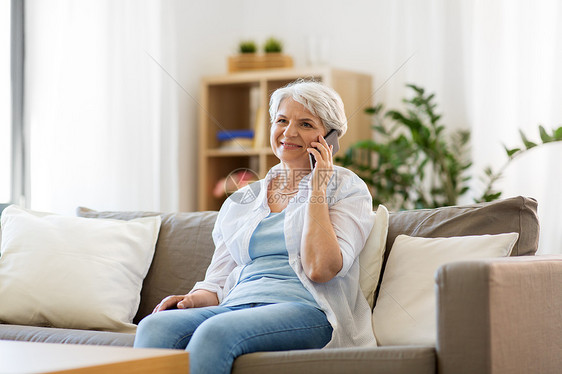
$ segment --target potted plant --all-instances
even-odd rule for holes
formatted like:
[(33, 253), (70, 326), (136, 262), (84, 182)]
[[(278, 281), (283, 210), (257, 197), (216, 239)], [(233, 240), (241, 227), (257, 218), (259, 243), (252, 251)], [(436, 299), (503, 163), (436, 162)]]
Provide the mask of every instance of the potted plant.
[(241, 41), (239, 44), (239, 53), (241, 54), (256, 53), (257, 49), (256, 44), (254, 41), (250, 40), (244, 40), (246, 41)]
[(269, 37), (266, 41), (264, 45), (264, 51), (266, 54), (275, 53), (282, 53), (283, 45), (281, 41), (280, 40), (273, 37)]
[(241, 40), (238, 45), (238, 54), (228, 58), (228, 62), (229, 72), (235, 72), (247, 70), (252, 70), (259, 69), (261, 64), (259, 58), (257, 54), (257, 47), (256, 43), (252, 40)]
[(283, 47), (283, 43), (278, 39), (273, 37), (269, 37), (266, 41), (263, 47), (265, 54), (264, 58), (264, 62), (265, 68), (270, 68), (293, 67), (292, 57), (282, 54)]
[(237, 72), (241, 71), (265, 69), (276, 68), (286, 68), (294, 66), (293, 65), (292, 57), (282, 54), (283, 44), (280, 40), (270, 36), (265, 42), (263, 48), (264, 54), (262, 55), (256, 53), (257, 49), (256, 44), (250, 40), (241, 41), (239, 44), (238, 55), (230, 56), (228, 62), (229, 68), (229, 72)]
[[(468, 153), (469, 131), (464, 130), (450, 133), (445, 131), (445, 126), (440, 123), (441, 115), (435, 111), (434, 94), (427, 94), (423, 88), (413, 85), (406, 85), (415, 92), (412, 98), (403, 100), (407, 107), (403, 111), (393, 110), (384, 111), (383, 105), (379, 104), (365, 111), (374, 117), (374, 128), (378, 141), (370, 139), (360, 141), (352, 145), (343, 156), (336, 157), (337, 162), (354, 170), (370, 187), (373, 197), (374, 207), (383, 202), (392, 209), (434, 208), (444, 206), (456, 205), (460, 196), (464, 195), (469, 189), (468, 183), (471, 178), (467, 171), (472, 165)], [(495, 172), (490, 166), (484, 169), (486, 187), (480, 198), (475, 199), (476, 202), (491, 201), (500, 198), (501, 192), (495, 190), (494, 183), (500, 179), (508, 164), (525, 152), (535, 147), (551, 142), (562, 141), (562, 126), (550, 133), (539, 125), (540, 142), (530, 142), (522, 131), (520, 134), (523, 145), (516, 148), (505, 147), (508, 162)]]

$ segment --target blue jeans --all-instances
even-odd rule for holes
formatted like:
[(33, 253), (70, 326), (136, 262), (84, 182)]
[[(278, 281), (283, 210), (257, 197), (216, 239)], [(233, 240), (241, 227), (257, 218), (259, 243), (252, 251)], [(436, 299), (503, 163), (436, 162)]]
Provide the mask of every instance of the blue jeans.
[(232, 307), (216, 306), (201, 308), (162, 311), (147, 317), (140, 322), (133, 347), (155, 348), (186, 349), (190, 354), (190, 374), (206, 373), (230, 373), (233, 362), (240, 355), (253, 352), (322, 348), (331, 340), (332, 328), (324, 313), (317, 308), (296, 302), (274, 304), (249, 304)]

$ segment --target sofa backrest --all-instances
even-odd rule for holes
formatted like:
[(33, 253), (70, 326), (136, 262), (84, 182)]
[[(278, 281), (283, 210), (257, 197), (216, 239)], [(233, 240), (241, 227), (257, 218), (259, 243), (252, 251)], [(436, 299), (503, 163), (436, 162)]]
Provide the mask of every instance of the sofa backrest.
[[(204, 279), (206, 269), (210, 263), (214, 250), (214, 246), (211, 235), (218, 212), (197, 212), (164, 214), (152, 212), (101, 212), (79, 207), (76, 214), (83, 217), (121, 219), (125, 220), (161, 214), (162, 222), (155, 253), (151, 266), (143, 284), (139, 309), (133, 322), (137, 323), (152, 312), (153, 308), (166, 296), (187, 293), (197, 281)], [(517, 231), (520, 235), (511, 255), (533, 255), (537, 249), (539, 229), (538, 220), (536, 212), (537, 204), (533, 199), (518, 197), (489, 203), (433, 209), (403, 211), (390, 213), (390, 223), (385, 255), (385, 264), (396, 236), (400, 234), (425, 237), (442, 237), (493, 234)]]
[(534, 255), (538, 248), (539, 232), (539, 225), (537, 213), (537, 203), (534, 199), (519, 196), (491, 202), (460, 206), (454, 206), (431, 209), (408, 210), (390, 213), (389, 224), (385, 255), (386, 260), (397, 236), (401, 234), (418, 237), (444, 237), (495, 234), (514, 232), (520, 233), (512, 252), (511, 256)]

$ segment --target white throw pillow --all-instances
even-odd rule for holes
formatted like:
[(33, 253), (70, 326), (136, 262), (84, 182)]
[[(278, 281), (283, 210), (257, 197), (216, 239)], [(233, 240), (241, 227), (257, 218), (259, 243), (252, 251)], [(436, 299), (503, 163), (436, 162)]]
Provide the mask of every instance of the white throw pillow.
[(135, 326), (131, 323), (139, 306), (142, 283), (152, 261), (161, 221), (159, 216), (136, 219), (131, 221), (105, 220), (65, 216), (31, 211), (11, 205), (3, 211), (1, 219), (2, 241), (0, 252), (0, 321), (12, 324), (126, 332), (135, 332)]
[(360, 271), (360, 287), (372, 310), (373, 309), (374, 301), (374, 293), (378, 283), (386, 244), (389, 222), (389, 212), (385, 206), (379, 205), (375, 214), (374, 212), (374, 224), (366, 243), (359, 257)]
[(373, 324), (376, 338), (379, 345), (436, 345), (436, 299), (434, 281), (436, 270), (445, 263), (474, 259), (508, 256), (518, 238), (518, 233), (506, 233), (506, 234), (441, 238), (424, 238), (399, 235), (393, 245), (385, 269), (381, 287), (373, 314)]

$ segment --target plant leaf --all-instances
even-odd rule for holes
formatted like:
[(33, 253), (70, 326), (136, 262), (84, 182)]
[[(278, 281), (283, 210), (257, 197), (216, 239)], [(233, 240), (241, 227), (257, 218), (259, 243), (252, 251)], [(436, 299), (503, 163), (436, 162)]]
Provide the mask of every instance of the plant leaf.
[(522, 150), (519, 148), (508, 149), (508, 148), (504, 146), (506, 152), (508, 157), (512, 158), (513, 155)]
[(548, 134), (542, 125), (539, 125), (539, 132), (541, 139), (544, 142), (542, 143), (547, 143), (552, 141), (554, 140), (552, 136), (548, 135)]
[(378, 132), (382, 134), (387, 135), (388, 133), (385, 127), (380, 125), (376, 125), (372, 127), (374, 128), (373, 129)]
[(556, 139), (557, 140), (562, 140), (562, 126), (560, 127), (554, 131), (554, 136)]
[(501, 196), (502, 192), (496, 192), (498, 193), (489, 194), (485, 195), (484, 198), (485, 201), (488, 202), (495, 200), (496, 200)]
[(383, 104), (380, 104), (380, 103), (372, 107), (368, 107), (365, 109), (365, 113), (372, 115), (378, 114), (383, 108)]
[(522, 130), (519, 130), (521, 138), (527, 150), (532, 148), (536, 146), (537, 146), (537, 144), (528, 140)]

